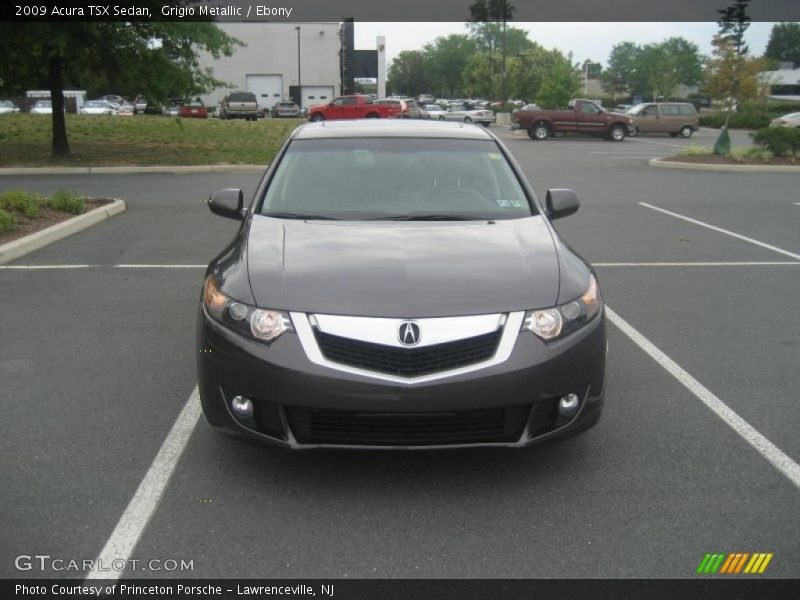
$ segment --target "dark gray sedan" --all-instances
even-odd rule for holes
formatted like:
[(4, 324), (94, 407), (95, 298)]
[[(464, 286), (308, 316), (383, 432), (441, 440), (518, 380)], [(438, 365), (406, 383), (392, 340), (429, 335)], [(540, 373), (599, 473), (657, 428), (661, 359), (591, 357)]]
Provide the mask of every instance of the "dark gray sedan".
[(481, 126), (424, 121), (372, 120), (313, 123), (296, 128), (264, 175), (248, 208), (239, 189), (215, 191), (209, 201), (212, 212), (243, 222), (235, 238), (208, 267), (198, 317), (198, 378), (203, 410), (209, 423), (220, 430), (296, 449), (328, 447), (421, 449), (472, 446), (524, 446), (575, 434), (596, 424), (603, 405), (607, 344), (602, 296), (593, 269), (561, 240), (549, 221), (574, 213), (580, 204), (572, 190), (550, 190), (542, 205), (504, 145)]

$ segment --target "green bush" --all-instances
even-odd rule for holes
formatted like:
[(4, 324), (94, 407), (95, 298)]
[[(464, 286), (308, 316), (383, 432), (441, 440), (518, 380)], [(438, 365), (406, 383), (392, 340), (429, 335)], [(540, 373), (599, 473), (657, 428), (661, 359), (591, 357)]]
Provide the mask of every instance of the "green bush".
[(85, 209), (85, 200), (73, 192), (65, 190), (58, 190), (49, 201), (49, 205), (55, 209), (77, 215), (83, 213)]
[(14, 212), (8, 212), (4, 209), (0, 207), (0, 233), (14, 229), (16, 225), (16, 218)]
[[(758, 105), (745, 105), (739, 111), (731, 113), (729, 124), (729, 128), (734, 128), (757, 129), (768, 126), (773, 117), (765, 105), (760, 104)], [(700, 123), (701, 127), (708, 127), (719, 128), (724, 125), (726, 113), (723, 111), (713, 115), (705, 115), (700, 117)]]
[(0, 193), (0, 208), (13, 212), (17, 211), (21, 212), (27, 217), (31, 219), (38, 217), (39, 206), (44, 202), (42, 198), (39, 194), (16, 189), (18, 190), (8, 190)]
[(753, 141), (756, 146), (769, 152), (774, 156), (796, 156), (800, 155), (800, 129), (785, 127), (765, 127), (751, 134)]
[(688, 146), (680, 149), (678, 153), (679, 156), (704, 156), (713, 154), (713, 149), (711, 147), (697, 146)]

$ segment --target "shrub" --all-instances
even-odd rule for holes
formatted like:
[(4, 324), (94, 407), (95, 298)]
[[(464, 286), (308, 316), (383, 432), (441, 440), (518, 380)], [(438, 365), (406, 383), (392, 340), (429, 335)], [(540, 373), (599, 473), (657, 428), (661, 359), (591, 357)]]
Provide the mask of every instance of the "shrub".
[(0, 207), (0, 233), (14, 229), (16, 225), (16, 218), (14, 212), (8, 212), (4, 209)]
[(746, 148), (735, 148), (731, 150), (730, 157), (737, 162), (741, 162), (747, 159), (755, 159), (767, 162), (771, 161), (773, 155), (767, 150), (755, 147), (748, 147)]
[(65, 190), (58, 190), (49, 201), (49, 205), (55, 209), (77, 215), (83, 213), (85, 209), (85, 200), (73, 192)]
[[(768, 126), (773, 117), (765, 105), (760, 104), (758, 105), (745, 105), (739, 111), (732, 113), (729, 122), (729, 128), (735, 128), (756, 129)], [(716, 114), (700, 117), (700, 126), (719, 128), (723, 126), (725, 122), (725, 112), (720, 112)]]
[(751, 134), (754, 144), (758, 147), (769, 152), (774, 156), (789, 156), (800, 155), (800, 129), (785, 127), (765, 127)]
[(13, 212), (17, 211), (21, 212), (27, 217), (31, 219), (38, 217), (39, 206), (44, 202), (42, 198), (39, 194), (22, 190), (8, 190), (0, 193), (0, 208)]
[(681, 149), (678, 153), (679, 156), (696, 156), (711, 155), (713, 151), (711, 147), (697, 146), (688, 146)]

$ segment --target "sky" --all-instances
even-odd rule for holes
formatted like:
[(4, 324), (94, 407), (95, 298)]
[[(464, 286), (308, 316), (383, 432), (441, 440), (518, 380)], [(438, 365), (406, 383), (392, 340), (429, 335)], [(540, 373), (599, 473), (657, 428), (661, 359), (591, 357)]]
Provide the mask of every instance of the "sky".
[[(718, 29), (717, 23), (672, 23), (668, 22), (648, 23), (599, 23), (595, 22), (553, 23), (535, 23), (513, 22), (512, 26), (527, 30), (529, 38), (549, 49), (557, 48), (566, 54), (572, 52), (574, 62), (582, 62), (587, 59), (606, 65), (609, 54), (614, 45), (624, 41), (631, 41), (639, 44), (656, 43), (671, 37), (682, 37), (698, 45), (701, 54), (711, 55), (711, 40)], [(410, 23), (379, 23), (357, 22), (354, 28), (356, 49), (375, 49), (375, 38), (379, 35), (386, 36), (387, 64), (403, 50), (418, 50), (437, 37), (467, 32), (464, 22)], [(773, 23), (753, 22), (745, 35), (752, 54), (759, 55), (764, 52)]]

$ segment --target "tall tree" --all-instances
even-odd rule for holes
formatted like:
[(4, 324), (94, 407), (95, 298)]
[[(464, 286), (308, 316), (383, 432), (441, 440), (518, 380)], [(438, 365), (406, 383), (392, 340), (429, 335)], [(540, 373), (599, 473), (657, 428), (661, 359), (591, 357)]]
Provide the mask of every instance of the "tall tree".
[(776, 68), (778, 63), (785, 62), (791, 62), (796, 67), (800, 66), (800, 23), (778, 23), (772, 28), (765, 52), (765, 56)]
[[(506, 86), (506, 62), (508, 54), (507, 31), (507, 22), (513, 19), (513, 15), (516, 9), (508, 0), (476, 0), (470, 7), (469, 26), (476, 37), (484, 37), (492, 31), (492, 24), (502, 23), (500, 47), (501, 59), (501, 99), (504, 105), (508, 98)], [(490, 47), (491, 51), (496, 51), (496, 43)]]
[(557, 50), (552, 50), (550, 57), (550, 68), (538, 93), (535, 98), (536, 102), (544, 108), (557, 108), (565, 106), (580, 90), (580, 83), (579, 74), (569, 58), (565, 57)]
[(429, 66), (432, 82), (432, 90), (426, 90), (441, 96), (455, 97), (462, 89), (462, 74), (471, 56), (477, 52), (476, 44), (469, 36), (461, 34), (452, 34), (448, 36), (436, 38), (433, 43), (428, 44), (424, 47), (423, 51)]
[(738, 0), (730, 7), (720, 11), (719, 31), (712, 41), (713, 57), (707, 64), (706, 80), (709, 93), (714, 97), (723, 99), (726, 105), (726, 118), (720, 134), (715, 144), (714, 153), (725, 155), (730, 152), (730, 138), (727, 130), (732, 110), (743, 102), (754, 100), (764, 93), (765, 87), (758, 77), (764, 68), (765, 60), (748, 57), (748, 48), (744, 40), (744, 35), (750, 23), (750, 18), (746, 12), (748, 0)]
[[(52, 105), (52, 153), (55, 158), (70, 154), (64, 110), (65, 105), (63, 91), (66, 86), (81, 88), (84, 81), (101, 81), (120, 83), (115, 89), (134, 90), (160, 98), (169, 92), (184, 95), (197, 93), (222, 84), (198, 64), (197, 53), (204, 50), (214, 56), (231, 55), (238, 40), (229, 36), (211, 22), (67, 22), (63, 23), (0, 23), (0, 81), (5, 92), (19, 93), (32, 87), (45, 87), (50, 90)], [(151, 14), (160, 14), (161, 0), (140, 0), (136, 6), (150, 8)]]
[(430, 72), (433, 62), (427, 57), (424, 51), (408, 50), (399, 53), (390, 66), (387, 78), (392, 81), (392, 89), (394, 93), (401, 93), (415, 96), (421, 93), (430, 91), (432, 80)]
[(608, 61), (608, 65), (601, 75), (601, 81), (604, 89), (614, 95), (633, 92), (638, 73), (637, 57), (640, 51), (640, 47), (632, 42), (627, 41), (616, 44), (612, 49)]

